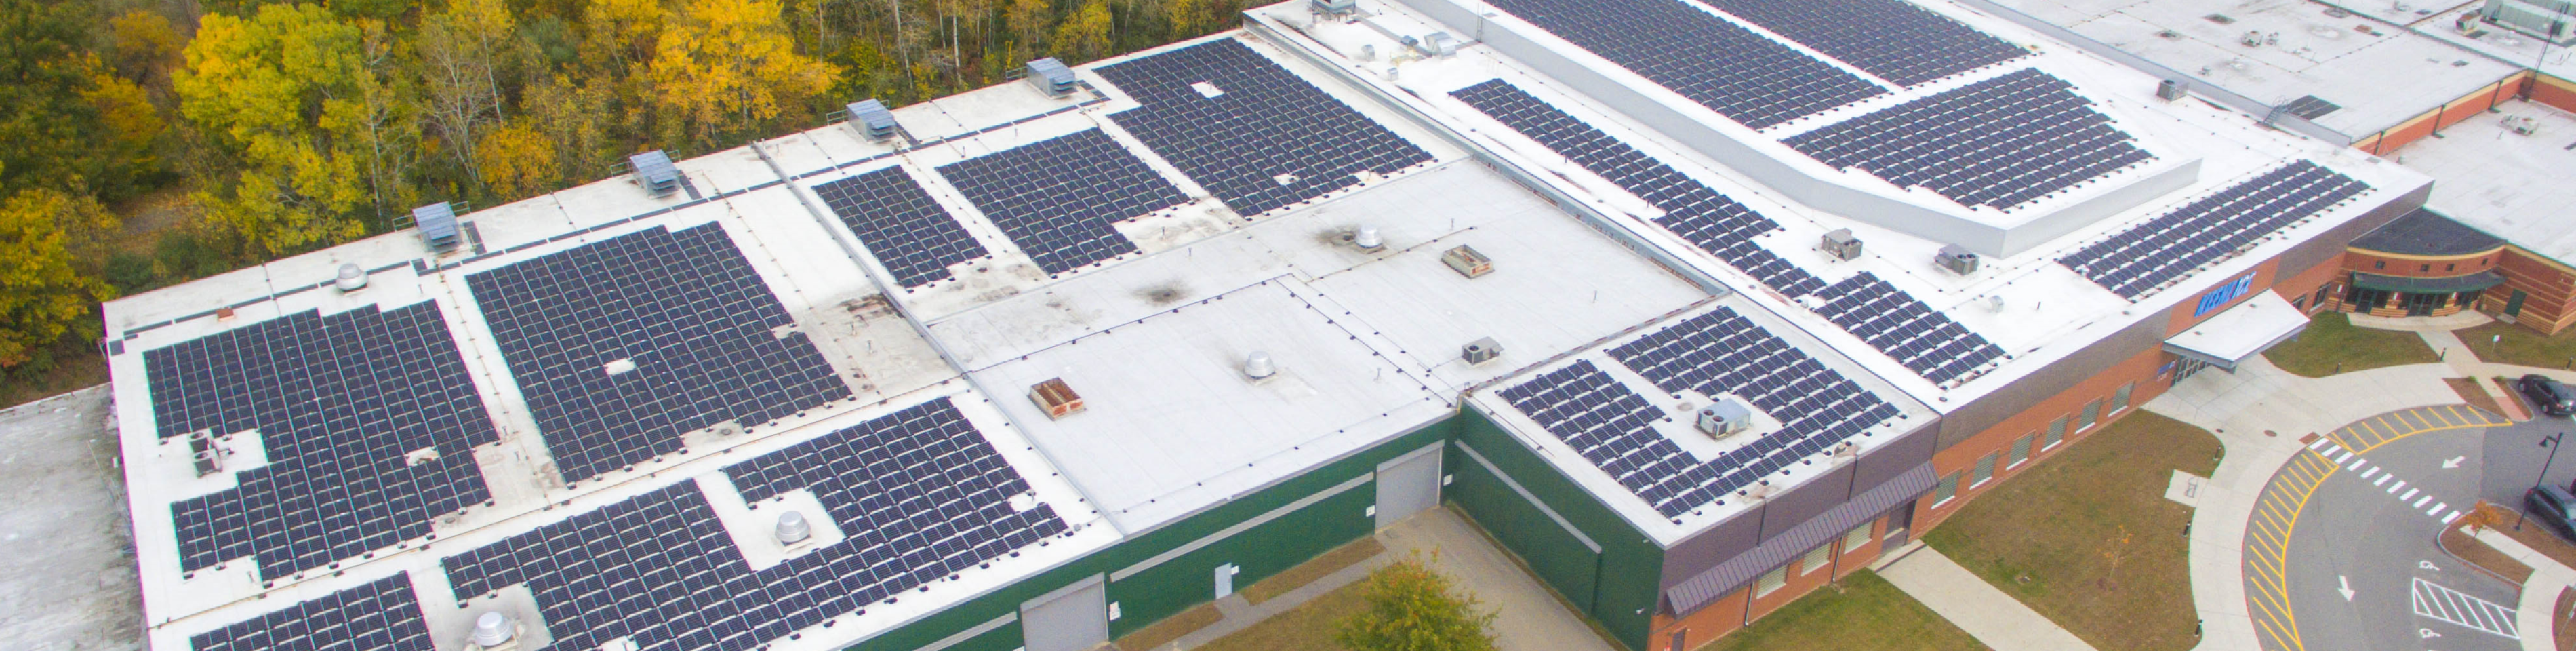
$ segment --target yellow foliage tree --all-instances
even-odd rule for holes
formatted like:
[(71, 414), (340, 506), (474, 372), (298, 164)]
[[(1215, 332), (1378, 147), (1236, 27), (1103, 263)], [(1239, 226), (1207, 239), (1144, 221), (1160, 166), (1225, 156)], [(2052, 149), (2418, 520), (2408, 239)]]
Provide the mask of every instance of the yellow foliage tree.
[(657, 42), (667, 20), (667, 12), (660, 0), (588, 0), (582, 11), (582, 24), (585, 34), (583, 54), (597, 64), (621, 73), (633, 64), (646, 59), (657, 49)]
[[(198, 194), (212, 221), (233, 231), (260, 253), (274, 255), (352, 239), (363, 232), (362, 225), (347, 214), (368, 196), (364, 174), (351, 156), (336, 155), (326, 132), (315, 124), (318, 117), (369, 114), (363, 106), (369, 91), (361, 58), (362, 30), (339, 21), (327, 10), (313, 5), (265, 5), (250, 19), (209, 13), (185, 53), (186, 68), (174, 77), (182, 112), (228, 153), (240, 159), (243, 169), (228, 192), (212, 188)], [(341, 126), (353, 126), (364, 121), (342, 120)]]
[(780, 5), (774, 0), (696, 0), (688, 7), (685, 23), (663, 30), (649, 75), (656, 89), (656, 103), (685, 120), (689, 134), (703, 144), (755, 131), (766, 126), (781, 113), (783, 105), (799, 104), (828, 88), (838, 72), (835, 66), (798, 54), (780, 18)]
[(1111, 25), (1111, 15), (1104, 0), (1088, 0), (1058, 25), (1051, 41), (1051, 53), (1072, 63), (1085, 62), (1107, 54), (1110, 50), (1109, 35)]
[(96, 332), (96, 322), (90, 318), (93, 304), (114, 297), (113, 288), (77, 272), (62, 221), (86, 222), (113, 218), (86, 197), (77, 197), (50, 190), (25, 190), (0, 203), (0, 368), (9, 368), (40, 359), (43, 349), (77, 328), (85, 334)]
[(97, 111), (111, 139), (106, 145), (113, 151), (118, 162), (138, 169), (148, 167), (156, 163), (153, 145), (167, 125), (152, 103), (146, 91), (136, 83), (101, 71), (93, 76), (91, 87), (82, 91), (82, 99)]
[(523, 123), (512, 123), (485, 132), (479, 144), (481, 175), (495, 195), (504, 200), (516, 200), (548, 189), (559, 179), (559, 169), (555, 145), (545, 133)]
[(133, 10), (112, 18), (108, 24), (114, 48), (115, 63), (122, 74), (150, 83), (166, 74), (169, 66), (177, 62), (186, 40), (169, 20), (161, 14), (144, 10)]

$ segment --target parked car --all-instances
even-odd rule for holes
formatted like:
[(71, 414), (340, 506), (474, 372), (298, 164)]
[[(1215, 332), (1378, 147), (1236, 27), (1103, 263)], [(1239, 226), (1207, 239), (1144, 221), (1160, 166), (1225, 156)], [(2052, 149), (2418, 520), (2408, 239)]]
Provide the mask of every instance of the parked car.
[(2524, 507), (2531, 520), (2544, 521), (2561, 537), (2576, 541), (2576, 495), (2555, 485), (2543, 485), (2527, 490)]
[(2539, 374), (2529, 374), (2521, 377), (2517, 384), (2519, 390), (2545, 413), (2554, 416), (2568, 416), (2576, 413), (2576, 389)]

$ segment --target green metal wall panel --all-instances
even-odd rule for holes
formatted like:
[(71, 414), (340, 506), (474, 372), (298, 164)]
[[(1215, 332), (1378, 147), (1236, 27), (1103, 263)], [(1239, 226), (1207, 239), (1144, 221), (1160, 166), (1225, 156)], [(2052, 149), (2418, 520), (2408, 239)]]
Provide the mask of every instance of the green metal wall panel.
[(1366, 510), (1374, 501), (1374, 482), (1336, 495), (1165, 562), (1110, 584), (1110, 599), (1121, 603), (1122, 617), (1111, 624), (1112, 635), (1123, 635), (1214, 599), (1214, 568), (1229, 562), (1241, 567), (1234, 584), (1238, 590), (1371, 533), (1374, 525)]
[[(1538, 577), (1580, 610), (1589, 612), (1599, 569), (1599, 555), (1479, 464), (1464, 458), (1450, 463), (1449, 474), (1456, 479), (1445, 496), (1483, 530), (1517, 554)], [(1463, 456), (1453, 449), (1451, 455)]]
[[(1470, 486), (1468, 467), (1480, 465), (1463, 454), (1448, 455), (1445, 462), (1450, 474), (1459, 478), (1446, 497), (1491, 531), (1505, 546), (1548, 579), (1550, 585), (1630, 649), (1650, 648), (1651, 619), (1661, 585), (1662, 548), (1595, 497), (1541, 459), (1485, 415), (1470, 406), (1452, 421), (1455, 439), (1474, 448), (1485, 459), (1602, 548), (1587, 586), (1580, 579), (1582, 572), (1541, 567), (1566, 563), (1561, 556), (1574, 555), (1577, 563), (1590, 552), (1569, 534), (1554, 542), (1536, 535), (1503, 536), (1506, 529), (1535, 529), (1537, 524), (1561, 531), (1559, 526), (1498, 480)], [(1519, 503), (1528, 513), (1515, 513), (1499, 504)]]

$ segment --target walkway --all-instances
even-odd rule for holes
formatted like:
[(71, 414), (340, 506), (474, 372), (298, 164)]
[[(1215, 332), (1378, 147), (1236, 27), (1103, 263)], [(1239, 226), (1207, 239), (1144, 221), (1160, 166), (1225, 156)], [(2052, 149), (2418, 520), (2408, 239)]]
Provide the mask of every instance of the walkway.
[(1917, 542), (1894, 554), (1877, 569), (1881, 576), (1940, 616), (1995, 651), (2094, 651), (2093, 647), (1932, 548)]

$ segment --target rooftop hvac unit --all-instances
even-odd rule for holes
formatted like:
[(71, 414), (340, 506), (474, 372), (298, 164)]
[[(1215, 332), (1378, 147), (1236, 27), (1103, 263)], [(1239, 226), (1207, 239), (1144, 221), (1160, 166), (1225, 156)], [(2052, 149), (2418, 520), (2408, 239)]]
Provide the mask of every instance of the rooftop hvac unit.
[(871, 140), (883, 141), (893, 138), (900, 128), (889, 110), (877, 99), (868, 99), (847, 105), (848, 122), (858, 128), (862, 135)]
[(2161, 81), (2155, 94), (2160, 100), (2171, 101), (2183, 99), (2187, 93), (2186, 89), (2182, 83), (2177, 80), (2167, 79)]
[(1058, 59), (1051, 57), (1029, 61), (1026, 65), (1028, 81), (1042, 92), (1054, 97), (1066, 96), (1074, 92), (1077, 82), (1074, 73)]
[(188, 435), (191, 457), (197, 476), (202, 477), (222, 471), (225, 454), (223, 449), (214, 445), (210, 432), (198, 431)]
[(1820, 241), (1820, 248), (1835, 259), (1846, 261), (1857, 259), (1863, 253), (1863, 244), (1848, 227), (1824, 233)]
[(1086, 408), (1084, 400), (1070, 388), (1068, 384), (1060, 378), (1045, 380), (1031, 387), (1029, 398), (1053, 419), (1060, 419), (1082, 411)]
[(1433, 32), (1412, 43), (1419, 52), (1428, 57), (1445, 57), (1454, 55), (1458, 45), (1458, 40), (1445, 32)]
[(1936, 259), (1939, 264), (1953, 272), (1963, 276), (1973, 274), (1979, 266), (1979, 258), (1976, 254), (1956, 245), (1944, 245), (1936, 255)]
[(1462, 347), (1462, 357), (1469, 365), (1478, 365), (1497, 358), (1503, 350), (1497, 341), (1490, 337), (1481, 338)]
[(668, 195), (679, 189), (680, 174), (667, 154), (661, 150), (653, 150), (630, 156), (629, 161), (635, 181), (656, 196)]
[(1344, 16), (1356, 13), (1358, 9), (1356, 0), (1309, 0), (1309, 9), (1313, 13), (1325, 16)]
[(1461, 245), (1445, 251), (1441, 258), (1444, 263), (1459, 273), (1471, 279), (1490, 273), (1493, 268), (1491, 260), (1469, 246)]
[(1718, 400), (1699, 409), (1694, 422), (1700, 431), (1714, 438), (1725, 438), (1751, 429), (1754, 424), (1753, 411), (1739, 400), (1730, 396)]
[(457, 218), (452, 204), (445, 202), (415, 207), (412, 214), (418, 233), (425, 243), (433, 249), (441, 252), (452, 250), (461, 243)]

